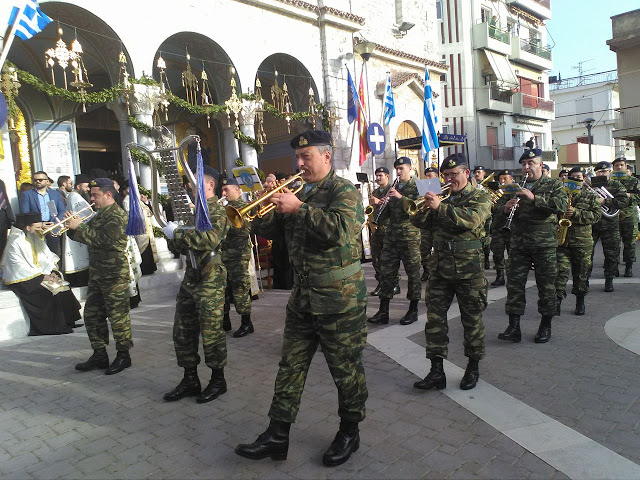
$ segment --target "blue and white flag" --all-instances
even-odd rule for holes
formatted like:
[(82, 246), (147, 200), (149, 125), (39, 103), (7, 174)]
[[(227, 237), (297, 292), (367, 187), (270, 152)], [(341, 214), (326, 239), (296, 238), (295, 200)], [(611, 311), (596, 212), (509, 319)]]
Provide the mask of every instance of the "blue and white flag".
[(392, 118), (396, 116), (395, 110), (395, 106), (390, 75), (388, 73), (387, 83), (386, 83), (384, 99), (384, 122), (388, 126)]
[(14, 0), (14, 4), (26, 3), (22, 12), (18, 18), (18, 14), (20, 10), (19, 6), (13, 6), (9, 21), (9, 27), (13, 26), (16, 21), (17, 25), (15, 35), (23, 40), (27, 40), (43, 30), (46, 25), (52, 21), (47, 15), (42, 12), (36, 0)]
[(347, 108), (348, 122), (349, 124), (353, 123), (358, 117), (358, 105), (360, 101), (359, 99), (357, 90), (348, 68), (347, 67), (348, 79), (348, 110)]
[(204, 167), (200, 143), (198, 140), (197, 147), (197, 158), (196, 181), (195, 216), (196, 230), (203, 232), (212, 230), (212, 226), (209, 215), (209, 211), (204, 190)]
[(425, 70), (424, 98), (423, 117), (422, 140), (422, 154), (426, 165), (428, 162), (428, 152), (439, 148), (439, 143), (436, 128), (438, 123), (438, 119), (435, 113), (435, 106), (433, 102), (433, 96), (428, 69), (428, 66)]

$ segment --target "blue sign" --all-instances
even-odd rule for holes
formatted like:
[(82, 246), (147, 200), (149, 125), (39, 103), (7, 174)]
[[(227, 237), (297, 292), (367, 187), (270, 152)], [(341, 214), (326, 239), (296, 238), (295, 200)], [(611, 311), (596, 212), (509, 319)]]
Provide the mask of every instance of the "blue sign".
[(386, 144), (386, 140), (384, 134), (384, 130), (380, 124), (376, 123), (371, 123), (367, 130), (367, 140), (369, 147), (373, 154), (378, 155), (384, 152)]
[(0, 128), (4, 125), (7, 119), (8, 113), (8, 108), (6, 100), (3, 94), (0, 91)]
[(439, 133), (438, 136), (439, 143), (452, 144), (464, 144), (465, 142), (466, 134), (457, 134)]

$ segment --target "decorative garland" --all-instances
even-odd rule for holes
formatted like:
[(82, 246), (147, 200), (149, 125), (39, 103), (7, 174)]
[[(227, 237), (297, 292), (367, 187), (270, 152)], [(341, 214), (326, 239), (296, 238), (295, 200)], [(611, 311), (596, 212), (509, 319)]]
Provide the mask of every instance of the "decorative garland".
[[(170, 200), (169, 196), (158, 193), (159, 200), (162, 206), (166, 209), (170, 204)], [(145, 195), (150, 200), (152, 197), (151, 191), (143, 187), (142, 185), (138, 184), (139, 193)]]
[(255, 149), (258, 154), (262, 153), (264, 147), (259, 143), (257, 139), (248, 136), (243, 133), (239, 130), (234, 130), (234, 137), (240, 141), (250, 146)]
[(138, 121), (135, 117), (130, 115), (128, 118), (128, 125), (139, 131), (140, 131), (150, 137), (152, 136), (152, 128), (148, 124)]
[[(151, 165), (150, 159), (149, 159), (148, 155), (140, 150), (132, 147), (129, 151), (133, 160), (146, 165)], [(163, 172), (163, 167), (162, 163), (157, 162), (157, 169), (160, 176), (163, 176), (164, 170)]]
[(158, 238), (162, 238), (167, 239), (167, 238), (162, 229), (156, 226), (152, 226), (152, 229), (155, 237)]

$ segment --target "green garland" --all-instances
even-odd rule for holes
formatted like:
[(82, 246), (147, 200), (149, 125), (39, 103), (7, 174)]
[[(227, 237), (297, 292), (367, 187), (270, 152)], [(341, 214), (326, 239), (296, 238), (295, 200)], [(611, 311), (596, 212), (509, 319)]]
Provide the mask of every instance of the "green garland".
[(134, 117), (129, 115), (128, 120), (128, 125), (150, 137), (152, 136), (152, 127), (148, 125), (145, 123), (139, 121)]
[[(146, 165), (151, 165), (151, 162), (147, 154), (140, 150), (135, 148), (129, 149), (131, 156), (133, 160)], [(164, 172), (162, 163), (158, 162), (156, 163), (158, 172), (159, 176), (163, 176)]]
[[(161, 204), (164, 208), (168, 207), (170, 203), (170, 199), (169, 196), (158, 193), (159, 200)], [(142, 185), (138, 184), (138, 189), (140, 194), (143, 195), (147, 196), (147, 197), (150, 201), (152, 197), (151, 191), (143, 187)]]
[(257, 139), (248, 136), (243, 133), (239, 130), (234, 130), (234, 137), (244, 143), (250, 146), (255, 149), (258, 154), (263, 152), (263, 146), (259, 143)]
[(162, 238), (167, 239), (167, 238), (162, 229), (156, 226), (152, 226), (152, 229), (155, 237), (158, 238)]

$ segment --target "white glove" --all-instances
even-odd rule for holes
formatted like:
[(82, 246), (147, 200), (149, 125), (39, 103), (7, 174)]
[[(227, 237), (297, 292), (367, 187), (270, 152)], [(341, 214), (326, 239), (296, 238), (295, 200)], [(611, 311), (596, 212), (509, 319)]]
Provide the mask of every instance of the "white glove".
[(166, 226), (162, 228), (162, 232), (163, 232), (167, 239), (174, 239), (174, 232), (177, 227), (178, 229), (178, 224), (172, 221), (169, 221)]

